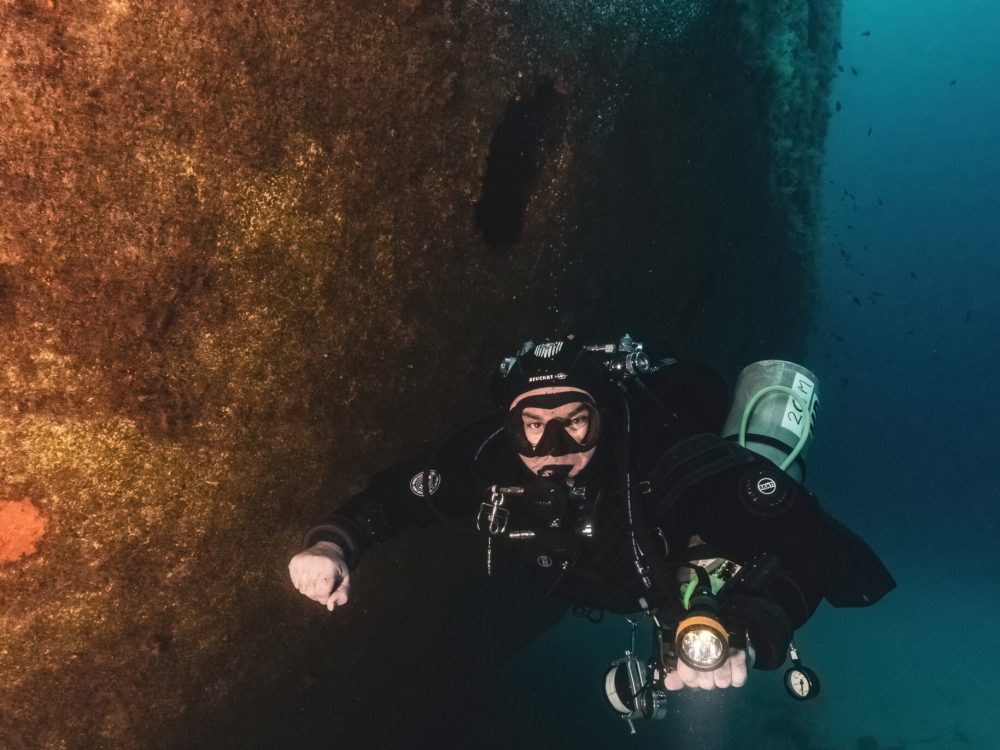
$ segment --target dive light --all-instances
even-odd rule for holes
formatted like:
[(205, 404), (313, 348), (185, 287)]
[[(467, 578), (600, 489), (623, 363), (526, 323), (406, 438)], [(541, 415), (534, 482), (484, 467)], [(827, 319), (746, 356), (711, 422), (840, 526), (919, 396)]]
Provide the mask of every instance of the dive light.
[(729, 640), (728, 631), (719, 620), (718, 605), (710, 580), (705, 570), (699, 566), (693, 566), (696, 575), (685, 597), (684, 603), (687, 613), (678, 621), (674, 643), (674, 652), (680, 660), (693, 669), (699, 671), (712, 671), (720, 667), (729, 657)]
[(687, 617), (679, 623), (675, 641), (675, 650), (680, 660), (693, 669), (699, 671), (712, 671), (718, 668), (725, 662), (729, 655), (728, 635), (718, 620), (706, 615), (699, 614)]
[[(635, 721), (663, 719), (667, 714), (668, 694), (664, 688), (664, 678), (681, 662), (695, 671), (709, 672), (719, 668), (730, 658), (730, 647), (746, 650), (747, 670), (758, 664), (773, 670), (784, 662), (786, 649), (793, 665), (784, 675), (784, 685), (793, 698), (802, 701), (812, 699), (819, 693), (819, 678), (815, 672), (802, 664), (787, 621), (777, 606), (758, 596), (725, 592), (727, 586), (748, 586), (751, 593), (776, 567), (776, 561), (766, 556), (741, 566), (726, 563), (710, 571), (698, 564), (684, 565), (694, 570), (694, 578), (687, 583), (680, 603), (663, 613), (649, 607), (641, 597), (642, 616), (634, 619), (626, 617), (632, 628), (630, 647), (623, 658), (616, 660), (605, 674), (604, 687), (607, 700), (635, 735)], [(653, 657), (643, 664), (637, 654), (636, 633), (639, 623), (648, 619), (652, 621)], [(721, 605), (713, 589), (713, 577), (722, 581)], [(752, 643), (750, 632), (756, 634)]]

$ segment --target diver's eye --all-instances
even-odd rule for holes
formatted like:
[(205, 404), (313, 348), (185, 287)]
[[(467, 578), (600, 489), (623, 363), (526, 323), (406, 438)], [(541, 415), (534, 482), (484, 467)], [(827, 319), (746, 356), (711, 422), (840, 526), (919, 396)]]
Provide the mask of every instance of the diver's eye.
[(584, 415), (573, 418), (571, 421), (571, 425), (574, 427), (583, 427), (589, 425), (589, 416)]
[(525, 424), (526, 429), (533, 430), (540, 430), (542, 427), (542, 423), (539, 421), (532, 421)]

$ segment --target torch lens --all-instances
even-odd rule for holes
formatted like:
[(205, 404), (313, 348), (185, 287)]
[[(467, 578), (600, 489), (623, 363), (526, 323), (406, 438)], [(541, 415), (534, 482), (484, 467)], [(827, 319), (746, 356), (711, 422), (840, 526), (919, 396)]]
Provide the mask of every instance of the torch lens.
[(678, 630), (676, 643), (678, 656), (691, 668), (701, 671), (711, 671), (722, 665), (728, 657), (728, 639), (725, 632), (717, 621), (706, 617), (695, 617), (681, 624)]

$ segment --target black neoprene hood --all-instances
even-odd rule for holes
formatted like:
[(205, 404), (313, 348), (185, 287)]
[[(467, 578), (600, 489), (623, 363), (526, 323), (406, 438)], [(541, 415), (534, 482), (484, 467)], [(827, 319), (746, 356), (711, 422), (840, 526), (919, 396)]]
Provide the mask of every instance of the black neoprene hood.
[(598, 406), (606, 406), (610, 401), (608, 394), (610, 382), (601, 362), (574, 340), (567, 339), (559, 341), (546, 342), (536, 345), (530, 342), (522, 346), (522, 354), (505, 359), (493, 377), (492, 388), (494, 397), (502, 408), (509, 410), (513, 402), (519, 395), (536, 389), (548, 387), (565, 387), (582, 389), (592, 396)]

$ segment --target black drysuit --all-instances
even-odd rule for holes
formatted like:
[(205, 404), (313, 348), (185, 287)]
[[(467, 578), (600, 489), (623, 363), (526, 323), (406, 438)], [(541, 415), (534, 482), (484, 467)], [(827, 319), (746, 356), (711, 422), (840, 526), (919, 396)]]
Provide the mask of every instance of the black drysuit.
[[(496, 558), (519, 561), (543, 589), (580, 606), (624, 613), (638, 611), (640, 596), (661, 607), (666, 578), (674, 595), (679, 589), (671, 562), (720, 557), (744, 565), (765, 554), (776, 559), (780, 571), (756, 594), (779, 606), (792, 630), (803, 624), (830, 590), (840, 591), (838, 606), (862, 606), (876, 601), (884, 591), (857, 592), (851, 581), (863, 569), (885, 575), (866, 578), (870, 586), (891, 588), (891, 579), (865, 545), (822, 512), (814, 495), (766, 459), (717, 436), (729, 407), (729, 391), (720, 377), (706, 368), (682, 360), (641, 382), (630, 380), (615, 403), (602, 405), (602, 436), (593, 458), (555, 508), (519, 508), (520, 497), (507, 498), (510, 515), (505, 530), (532, 529), (533, 537), (526, 539), (507, 533), (496, 536), (493, 545)], [(402, 530), (437, 522), (442, 515), (471, 528), (493, 485), (524, 487), (537, 479), (524, 467), (503, 431), (502, 413), (469, 424), (427, 454), (375, 475), (366, 489), (349, 500), (306, 536), (307, 545), (325, 539), (342, 545), (352, 570), (369, 548)], [(636, 564), (636, 547), (647, 575), (645, 583)], [(689, 549), (695, 536), (701, 539), (694, 554)]]

